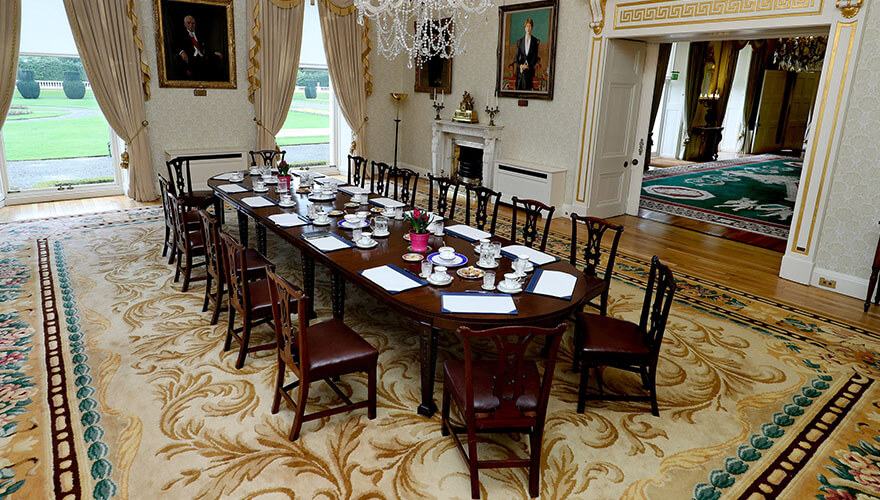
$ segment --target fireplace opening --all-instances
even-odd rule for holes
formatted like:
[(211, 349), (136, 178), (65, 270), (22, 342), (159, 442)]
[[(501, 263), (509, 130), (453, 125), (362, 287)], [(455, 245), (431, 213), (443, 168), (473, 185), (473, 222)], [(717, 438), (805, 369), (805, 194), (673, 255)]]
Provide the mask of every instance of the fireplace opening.
[(483, 153), (482, 149), (466, 146), (456, 145), (457, 171), (457, 177), (459, 181), (470, 184), (482, 185), (483, 161)]

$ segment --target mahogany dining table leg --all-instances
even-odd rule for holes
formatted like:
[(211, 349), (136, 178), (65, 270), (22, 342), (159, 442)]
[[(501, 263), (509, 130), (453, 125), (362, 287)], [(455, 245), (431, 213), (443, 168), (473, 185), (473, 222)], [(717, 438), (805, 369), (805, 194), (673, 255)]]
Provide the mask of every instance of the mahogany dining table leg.
[[(868, 290), (864, 306), (864, 310), (866, 313), (869, 309), (871, 304), (872, 296), (878, 284), (878, 274), (880, 274), (880, 241), (879, 239), (875, 252), (874, 260), (872, 266), (872, 271), (870, 276)], [(877, 288), (877, 294), (874, 300), (874, 304), (880, 304), (880, 288)]]
[(426, 325), (420, 338), (421, 391), (422, 401), (417, 410), (420, 415), (430, 418), (436, 412), (437, 408), (433, 398), (436, 366), (436, 360), (438, 333), (438, 329), (432, 325)]
[(240, 244), (246, 247), (248, 246), (248, 229), (249, 219), (247, 215), (243, 212), (239, 210), (237, 214), (238, 216), (239, 232), (239, 236)]
[(266, 228), (259, 222), (255, 221), (255, 225), (257, 236), (257, 242), (258, 250), (263, 256), (267, 256), (267, 249)]
[(224, 203), (222, 199), (216, 196), (215, 196), (213, 201), (216, 218), (219, 224), (224, 224), (225, 220), (224, 207)]
[(301, 258), (302, 276), (304, 292), (311, 298), (308, 305), (308, 311), (309, 319), (315, 319), (317, 316), (314, 310), (314, 294), (315, 272), (315, 263), (313, 258), (304, 252), (301, 252)]
[(341, 274), (335, 271), (331, 271), (331, 288), (333, 317), (342, 320), (344, 316), (345, 288), (345, 281)]

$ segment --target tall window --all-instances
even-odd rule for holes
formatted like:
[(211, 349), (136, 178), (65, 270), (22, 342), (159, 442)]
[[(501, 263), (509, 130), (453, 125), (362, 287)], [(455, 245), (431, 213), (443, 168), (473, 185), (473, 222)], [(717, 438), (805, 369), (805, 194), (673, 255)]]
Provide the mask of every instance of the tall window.
[(295, 91), (288, 113), (287, 119), (276, 137), (276, 142), (286, 153), (285, 159), (292, 165), (309, 167), (345, 164), (345, 158), (340, 163), (338, 151), (342, 150), (347, 151), (350, 132), (339, 112), (333, 93), (323, 46), (319, 15), (317, 6), (307, 4), (305, 8), (300, 60)]
[(94, 194), (108, 194), (102, 186), (121, 192), (117, 165), (113, 158), (116, 138), (99, 108), (86, 76), (74, 43), (62, 0), (31, 0), (22, 3), (22, 31), (16, 88), (11, 107), (2, 131), (5, 154), (2, 161), (5, 189), (20, 196), (73, 191), (90, 191)]

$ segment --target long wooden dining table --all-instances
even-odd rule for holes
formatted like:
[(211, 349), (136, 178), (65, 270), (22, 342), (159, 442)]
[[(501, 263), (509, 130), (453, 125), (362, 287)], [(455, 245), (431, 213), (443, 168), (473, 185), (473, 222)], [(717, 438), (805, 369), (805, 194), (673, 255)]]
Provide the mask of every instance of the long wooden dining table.
[[(543, 265), (541, 269), (560, 271), (579, 276), (570, 300), (525, 292), (512, 295), (517, 314), (453, 314), (441, 311), (441, 295), (448, 292), (481, 292), (482, 280), (467, 280), (455, 275), (455, 269), (449, 269), (454, 278), (451, 284), (443, 286), (427, 285), (392, 294), (359, 273), (365, 269), (391, 264), (419, 275), (421, 262), (409, 263), (401, 258), (408, 252), (409, 242), (402, 237), (410, 231), (407, 221), (389, 218), (389, 237), (375, 238), (379, 244), (370, 249), (349, 248), (323, 253), (302, 237), (304, 233), (325, 230), (350, 239), (351, 231), (338, 227), (337, 223), (342, 217), (331, 217), (330, 226), (305, 225), (287, 228), (276, 225), (268, 216), (281, 213), (297, 213), (307, 218), (309, 204), (321, 206), (326, 211), (338, 209), (351, 213), (360, 210), (369, 210), (372, 205), (363, 205), (359, 208), (346, 209), (344, 204), (351, 201), (350, 196), (340, 191), (333, 200), (325, 202), (311, 202), (306, 194), (295, 194), (300, 178), (293, 176), (291, 193), (297, 205), (285, 209), (277, 204), (279, 195), (271, 184), (267, 193), (252, 192), (252, 176), (246, 175), (244, 180), (236, 183), (248, 188), (248, 192), (228, 193), (217, 187), (232, 182), (213, 178), (207, 182), (217, 196), (215, 208), (221, 209), (224, 200), (238, 211), (239, 235), (243, 244), (247, 244), (249, 220), (255, 221), (258, 250), (265, 255), (267, 229), (301, 251), (303, 290), (313, 298), (315, 263), (320, 263), (330, 270), (333, 317), (343, 319), (346, 282), (356, 286), (397, 312), (420, 324), (420, 351), (421, 401), (417, 410), (419, 414), (430, 417), (437, 409), (433, 398), (438, 334), (441, 329), (454, 330), (461, 326), (479, 329), (510, 325), (556, 326), (583, 305), (588, 288), (584, 276), (567, 261), (559, 260)], [(435, 250), (442, 246), (450, 246), (468, 258), (468, 264), (476, 264), (478, 256), (472, 242), (447, 233), (443, 236), (431, 236), (428, 244)], [(242, 202), (242, 198), (261, 195), (277, 203), (267, 207), (254, 208)], [(503, 256), (496, 271), (499, 280), (511, 270), (512, 260)], [(511, 244), (508, 239), (495, 235), (491, 240)], [(455, 221), (445, 220), (446, 226), (452, 225)], [(314, 304), (310, 304), (312, 316)]]

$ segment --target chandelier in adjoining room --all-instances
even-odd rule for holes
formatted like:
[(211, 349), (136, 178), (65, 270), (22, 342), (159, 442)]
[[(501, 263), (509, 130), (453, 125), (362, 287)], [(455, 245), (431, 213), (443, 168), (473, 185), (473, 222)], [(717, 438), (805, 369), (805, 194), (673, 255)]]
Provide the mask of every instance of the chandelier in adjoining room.
[(420, 66), (426, 61), (434, 57), (451, 58), (466, 51), (466, 35), (474, 19), (483, 14), (493, 5), (493, 0), (353, 0), (358, 11), (359, 21), (362, 25), (365, 18), (369, 19), (377, 34), (377, 49), (386, 59), (393, 59), (403, 52), (409, 57), (408, 66), (412, 67), (413, 60)]
[(827, 36), (810, 36), (808, 37), (800, 37), (780, 39), (774, 55), (774, 62), (780, 70), (796, 72), (816, 72), (821, 71), (827, 44)]

